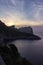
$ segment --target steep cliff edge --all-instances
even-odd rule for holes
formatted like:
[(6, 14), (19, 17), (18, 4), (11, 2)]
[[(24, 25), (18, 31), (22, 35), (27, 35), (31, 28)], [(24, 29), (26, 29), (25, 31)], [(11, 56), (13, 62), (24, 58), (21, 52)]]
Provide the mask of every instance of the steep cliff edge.
[(32, 27), (28, 26), (29, 27), (23, 27), (19, 28), (19, 31), (26, 33), (33, 34), (33, 30)]
[(11, 44), (8, 46), (0, 46), (0, 54), (5, 64), (6, 65), (34, 65), (32, 63), (25, 58), (22, 57), (18, 51), (18, 50), (15, 45)]

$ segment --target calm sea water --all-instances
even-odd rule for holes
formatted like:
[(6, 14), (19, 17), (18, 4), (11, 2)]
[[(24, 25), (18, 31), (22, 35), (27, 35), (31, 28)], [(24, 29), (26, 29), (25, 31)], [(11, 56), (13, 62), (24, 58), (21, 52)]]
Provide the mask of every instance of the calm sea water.
[[(29, 40), (16, 40), (16, 41), (12, 42), (14, 44), (16, 45), (17, 48), (18, 48), (18, 50), (21, 55), (22, 56), (29, 60), (29, 61), (32, 62), (34, 65), (43, 65), (43, 27), (33, 27), (34, 34), (36, 34), (42, 38), (41, 40), (34, 40), (34, 41), (29, 41)], [(0, 61), (0, 63), (1, 65), (4, 65), (4, 64), (2, 64), (2, 61)], [(1, 59), (0, 59), (1, 60)]]

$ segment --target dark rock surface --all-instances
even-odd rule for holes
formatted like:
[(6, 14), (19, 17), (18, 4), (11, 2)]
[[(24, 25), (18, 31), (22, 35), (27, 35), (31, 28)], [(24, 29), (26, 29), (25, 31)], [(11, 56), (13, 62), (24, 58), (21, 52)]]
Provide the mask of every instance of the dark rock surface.
[(19, 28), (20, 31), (26, 33), (33, 34), (33, 30), (32, 27), (28, 26), (29, 27), (23, 27)]
[(25, 59), (26, 58), (21, 57), (20, 52), (19, 54), (18, 50), (15, 45), (11, 44), (8, 46), (0, 46), (0, 54), (2, 58), (6, 65), (34, 65), (32, 63)]

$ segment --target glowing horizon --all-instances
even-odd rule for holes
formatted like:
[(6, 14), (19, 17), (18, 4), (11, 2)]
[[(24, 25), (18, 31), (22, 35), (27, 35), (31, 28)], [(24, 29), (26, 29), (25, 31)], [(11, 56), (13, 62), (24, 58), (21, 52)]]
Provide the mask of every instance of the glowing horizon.
[[(20, 21), (15, 21), (11, 19), (7, 21), (5, 20), (1, 21), (3, 22), (8, 26), (15, 25), (16, 26), (20, 25), (18, 26), (22, 25), (21, 26), (25, 25), (24, 26), (26, 25), (29, 26), (41, 26), (42, 25), (43, 27), (43, 21), (42, 23), (40, 22), (28, 21), (24, 21), (20, 20), (22, 21), (18, 20)], [(22, 24), (22, 22), (23, 22), (23, 23)]]

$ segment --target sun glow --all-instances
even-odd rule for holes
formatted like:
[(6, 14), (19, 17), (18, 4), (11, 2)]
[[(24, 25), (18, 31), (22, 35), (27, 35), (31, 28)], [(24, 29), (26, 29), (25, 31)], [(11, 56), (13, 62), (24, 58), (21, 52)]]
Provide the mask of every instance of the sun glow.
[(14, 22), (9, 22), (5, 23), (7, 26), (11, 26), (14, 25)]
[(10, 18), (8, 19), (4, 20), (6, 19), (0, 19), (8, 26), (10, 26), (15, 25), (15, 26), (19, 25), (23, 25), (34, 26), (39, 26), (43, 25), (43, 22), (33, 21), (25, 20), (21, 20), (17, 19), (19, 20)]
[(41, 23), (37, 22), (31, 22), (33, 21), (29, 22), (24, 22), (16, 21), (18, 22), (12, 21), (8, 22), (6, 22), (6, 24), (7, 26), (16, 25), (14, 26), (19, 25), (23, 25), (34, 26), (39, 26), (43, 25), (43, 23), (39, 22)]

